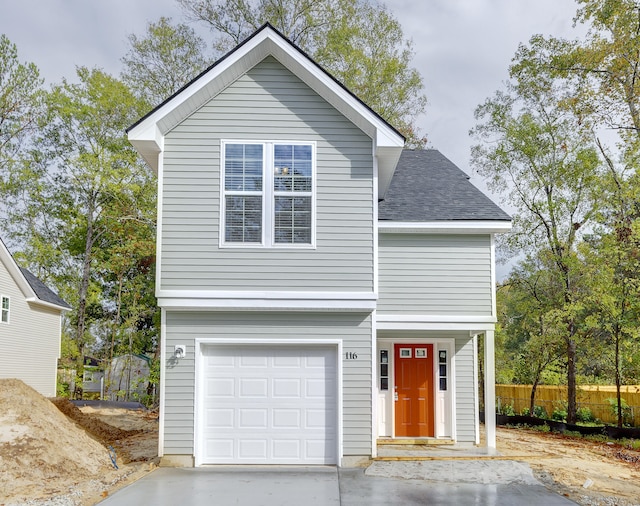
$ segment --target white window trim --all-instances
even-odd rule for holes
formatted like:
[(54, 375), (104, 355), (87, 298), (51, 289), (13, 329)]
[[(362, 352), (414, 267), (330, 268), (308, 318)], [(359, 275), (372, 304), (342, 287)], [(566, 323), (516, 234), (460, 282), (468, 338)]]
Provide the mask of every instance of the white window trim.
[[(281, 249), (316, 249), (316, 243), (316, 168), (317, 146), (316, 141), (268, 140), (224, 139), (220, 142), (220, 183), (219, 248), (253, 249), (258, 248)], [(274, 180), (269, 168), (273, 166), (274, 144), (289, 145), (304, 145), (311, 146), (312, 152), (311, 228), (311, 243), (276, 243), (274, 239), (274, 227), (275, 203)], [(261, 195), (262, 199), (262, 239), (260, 243), (225, 242), (226, 228), (226, 218), (225, 163), (225, 144), (251, 144), (263, 146), (263, 182)], [(249, 191), (242, 194), (249, 195)], [(254, 192), (257, 196), (259, 192)]]
[[(10, 297), (5, 295), (1, 295), (0, 298), (0, 324), (9, 324), (11, 320), (11, 299)], [(8, 301), (8, 308), (6, 309), (7, 319), (5, 322), (2, 318), (2, 314), (6, 311), (5, 310), (3, 306), (3, 303), (5, 299)]]

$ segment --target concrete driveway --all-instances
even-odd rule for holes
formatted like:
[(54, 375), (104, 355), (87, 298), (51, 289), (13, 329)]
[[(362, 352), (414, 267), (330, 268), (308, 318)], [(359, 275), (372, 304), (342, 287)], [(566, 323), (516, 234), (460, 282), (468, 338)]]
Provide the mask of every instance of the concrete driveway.
[(368, 506), (401, 504), (405, 506), (420, 505), (485, 505), (508, 506), (543, 504), (547, 506), (567, 506), (575, 503), (547, 489), (534, 479), (528, 466), (514, 461), (463, 462), (375, 462), (368, 468), (220, 466), (196, 468), (160, 468), (101, 502), (100, 506), (125, 506), (134, 505), (175, 506), (226, 505), (251, 506)]

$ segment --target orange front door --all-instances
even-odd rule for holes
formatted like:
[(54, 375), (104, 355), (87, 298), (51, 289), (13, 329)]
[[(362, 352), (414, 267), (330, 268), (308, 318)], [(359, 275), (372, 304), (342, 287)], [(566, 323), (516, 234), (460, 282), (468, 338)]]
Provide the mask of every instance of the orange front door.
[(395, 344), (394, 349), (395, 391), (396, 395), (395, 410), (395, 437), (434, 437), (434, 399), (433, 376), (433, 345), (417, 344)]

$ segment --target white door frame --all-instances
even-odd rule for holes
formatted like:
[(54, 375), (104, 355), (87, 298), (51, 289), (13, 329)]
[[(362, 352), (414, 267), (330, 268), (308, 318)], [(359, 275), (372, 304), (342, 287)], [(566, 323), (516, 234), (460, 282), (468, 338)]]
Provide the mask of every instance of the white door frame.
[(336, 388), (336, 414), (337, 418), (336, 422), (337, 434), (336, 465), (340, 465), (343, 455), (343, 390), (342, 386), (343, 380), (342, 359), (342, 340), (338, 339), (245, 339), (223, 338), (195, 338), (195, 389), (194, 396), (195, 400), (194, 407), (194, 459), (196, 467), (203, 465), (202, 458), (203, 453), (202, 444), (202, 436), (204, 416), (204, 389), (203, 385), (205, 368), (203, 364), (204, 359), (203, 350), (205, 346), (226, 345), (260, 345), (265, 346), (272, 345), (285, 346), (289, 345), (296, 346), (323, 346), (328, 347), (335, 346), (336, 352), (335, 356), (337, 369)]
[[(395, 404), (394, 400), (395, 382), (395, 365), (394, 352), (396, 344), (420, 344), (433, 345), (433, 355), (434, 364), (432, 381), (435, 390), (434, 395), (434, 424), (435, 438), (456, 439), (455, 396), (456, 381), (455, 368), (455, 338), (425, 338), (413, 336), (404, 338), (400, 335), (395, 337), (385, 338), (377, 338), (376, 343), (376, 368), (374, 372), (376, 379), (376, 402), (379, 402), (382, 395), (386, 395), (386, 402), (390, 404), (391, 437), (395, 437)], [(438, 350), (447, 350), (448, 362), (448, 383), (447, 387), (449, 408), (448, 413), (441, 413), (439, 398)], [(389, 349), (389, 389), (384, 393), (380, 391), (379, 356), (381, 349)], [(444, 435), (438, 432), (438, 420), (443, 414), (450, 429), (450, 435)], [(380, 417), (384, 415), (379, 408), (374, 425), (376, 429), (376, 439), (380, 437), (378, 428), (380, 423)]]

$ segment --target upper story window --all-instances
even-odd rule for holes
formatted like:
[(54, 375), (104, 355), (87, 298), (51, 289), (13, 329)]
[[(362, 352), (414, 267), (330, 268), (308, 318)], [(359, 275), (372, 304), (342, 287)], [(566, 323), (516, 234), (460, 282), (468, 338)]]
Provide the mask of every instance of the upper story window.
[(0, 322), (5, 323), (9, 323), (10, 301), (9, 297), (2, 296), (1, 298), (0, 313)]
[(314, 246), (314, 205), (315, 143), (285, 142), (235, 142), (229, 141), (222, 144), (223, 173), (222, 210), (222, 245), (245, 246)]

